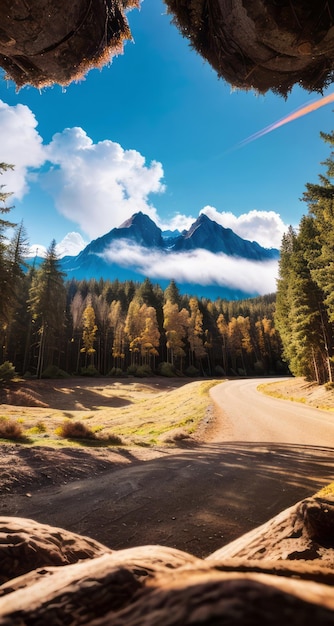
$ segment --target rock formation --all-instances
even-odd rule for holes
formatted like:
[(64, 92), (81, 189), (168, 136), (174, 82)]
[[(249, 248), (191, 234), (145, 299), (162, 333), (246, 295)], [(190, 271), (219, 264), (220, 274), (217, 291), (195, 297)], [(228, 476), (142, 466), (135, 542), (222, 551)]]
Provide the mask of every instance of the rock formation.
[(316, 497), (307, 499), (288, 509), (268, 522), (202, 560), (176, 549), (160, 546), (143, 546), (125, 550), (113, 551), (90, 539), (56, 528), (19, 518), (0, 518), (0, 626), (21, 626), (35, 624), (62, 624), (100, 626), (130, 626), (237, 625), (276, 626), (315, 623), (319, 626), (334, 624), (334, 501)]
[[(244, 89), (253, 88), (263, 93), (270, 89), (285, 96), (296, 83), (310, 91), (321, 91), (332, 82), (334, 65), (334, 12), (331, 1), (325, 0), (164, 0), (175, 22), (194, 48), (211, 64), (218, 74), (234, 86)], [(112, 55), (121, 52), (123, 40), (132, 38), (124, 12), (135, 6), (139, 6), (140, 0), (79, 0), (69, 3), (64, 0), (3, 0), (0, 4), (0, 64), (19, 87), (27, 83), (38, 87), (55, 83), (65, 85), (80, 77), (90, 68), (107, 64)]]

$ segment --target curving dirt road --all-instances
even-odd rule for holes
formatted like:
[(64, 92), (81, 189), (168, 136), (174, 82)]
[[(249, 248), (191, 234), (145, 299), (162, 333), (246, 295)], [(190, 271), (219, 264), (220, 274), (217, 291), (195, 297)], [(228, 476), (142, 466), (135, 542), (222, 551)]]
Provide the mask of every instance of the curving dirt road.
[[(106, 470), (87, 479), (43, 487), (31, 488), (29, 494), (11, 492), (1, 499), (1, 511), (4, 515), (28, 517), (92, 537), (113, 548), (118, 549), (147, 544), (157, 544), (175, 547), (201, 557), (207, 555), (269, 519), (287, 507), (312, 494), (334, 478), (334, 432), (332, 415), (294, 403), (269, 398), (255, 391), (259, 380), (227, 381), (212, 390), (212, 399), (219, 406), (203, 435), (206, 444), (196, 439), (184, 449), (161, 449), (159, 458), (143, 461), (136, 459), (124, 469), (105, 461)], [(80, 450), (83, 464), (88, 457), (90, 450)], [(43, 473), (52, 473), (52, 466), (46, 468), (44, 458)], [(122, 452), (131, 458), (131, 450)]]
[[(231, 380), (212, 388), (210, 392), (212, 399), (223, 410), (224, 418), (221, 431), (218, 435), (220, 440), (228, 441), (261, 442), (295, 444), (309, 446), (327, 446), (334, 447), (334, 414), (330, 412), (312, 408), (301, 403), (272, 398), (258, 392), (257, 387), (263, 383), (263, 379), (250, 379), (248, 380)], [(273, 382), (281, 379), (272, 379)]]

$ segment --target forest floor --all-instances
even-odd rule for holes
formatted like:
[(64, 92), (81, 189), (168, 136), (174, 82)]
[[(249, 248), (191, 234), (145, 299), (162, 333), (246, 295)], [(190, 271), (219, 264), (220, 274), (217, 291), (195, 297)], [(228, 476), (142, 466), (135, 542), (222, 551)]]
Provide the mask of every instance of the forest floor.
[[(9, 516), (29, 517), (93, 537), (111, 547), (121, 548), (144, 543), (160, 543), (174, 546), (203, 556), (261, 523), (308, 493), (307, 477), (298, 490), (289, 493), (283, 485), (274, 509), (272, 503), (272, 486), (269, 481), (267, 494), (263, 493), (263, 485), (252, 495), (255, 505), (259, 497), (268, 498), (262, 516), (257, 505), (254, 509), (254, 517), (230, 503), (230, 518), (224, 520), (222, 531), (222, 514), (217, 512), (217, 495), (212, 482), (220, 477), (223, 446), (216, 444), (223, 417), (221, 412), (211, 406), (190, 436), (181, 436), (179, 427), (174, 438), (150, 445), (144, 441), (135, 445), (116, 446), (76, 443), (64, 440), (60, 446), (53, 445), (55, 440), (44, 433), (33, 445), (0, 440), (0, 503), (2, 514)], [(153, 405), (156, 398), (172, 398), (169, 394), (178, 393), (177, 400), (183, 405), (201, 383), (182, 379), (155, 378), (111, 381), (83, 378), (64, 380), (26, 381), (1, 392), (0, 419), (14, 418), (34, 423), (73, 418), (98, 414), (99, 424), (111, 408), (132, 406), (132, 412)], [(262, 386), (275, 395), (334, 411), (334, 394), (300, 379), (285, 380)], [(225, 460), (231, 455), (243, 455), (243, 463), (253, 465), (255, 457), (247, 451), (233, 450), (231, 442), (224, 450)], [(172, 485), (173, 462), (179, 478), (188, 479), (176, 487)], [(202, 485), (200, 473), (209, 467), (210, 474)], [(86, 508), (80, 519), (75, 516), (87, 498)], [(287, 455), (283, 455), (278, 464), (281, 471)], [(210, 487), (216, 498), (210, 505)], [(175, 522), (182, 514), (184, 521), (181, 526)], [(111, 395), (111, 389), (118, 390), (116, 395)], [(255, 451), (258, 459), (263, 451)], [(234, 498), (236, 494), (232, 490), (229, 497)], [(164, 492), (163, 503), (159, 495)], [(233, 477), (227, 481), (232, 486)], [(191, 536), (191, 551), (188, 545)], [(113, 516), (112, 526), (108, 525)]]

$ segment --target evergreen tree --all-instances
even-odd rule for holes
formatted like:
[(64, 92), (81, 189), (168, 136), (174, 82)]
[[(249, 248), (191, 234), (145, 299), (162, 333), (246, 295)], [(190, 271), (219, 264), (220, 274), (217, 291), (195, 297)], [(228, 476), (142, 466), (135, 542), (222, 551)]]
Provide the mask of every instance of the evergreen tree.
[[(315, 228), (314, 233), (316, 238), (317, 246), (316, 255), (314, 248), (312, 257), (308, 259), (313, 278), (325, 295), (324, 303), (327, 311), (330, 322), (334, 323), (334, 186), (332, 181), (334, 180), (334, 150), (332, 149), (329, 158), (322, 164), (326, 166), (326, 175), (319, 175), (320, 184), (315, 184), (307, 183), (306, 187), (307, 191), (303, 194), (303, 199), (308, 203), (310, 214), (314, 216), (315, 220)], [(331, 134), (321, 133), (321, 137), (332, 147), (334, 146), (334, 130)]]
[[(7, 325), (10, 307), (8, 305), (10, 297), (11, 288), (8, 271), (8, 266), (5, 253), (6, 252), (5, 233), (8, 228), (16, 226), (15, 224), (5, 219), (0, 218), (0, 291), (1, 295), (0, 304), (0, 330), (3, 331), (3, 325)], [(4, 185), (0, 185), (0, 215), (9, 213), (12, 207), (8, 206), (7, 203), (8, 198), (12, 195), (12, 192), (3, 192)], [(2, 174), (10, 169), (13, 169), (14, 165), (7, 164), (2, 162), (0, 165), (0, 174)]]
[(309, 261), (313, 256), (318, 246), (315, 235), (315, 219), (305, 216), (301, 221), (298, 235), (290, 228), (289, 232), (284, 236), (282, 242), (276, 305), (275, 324), (280, 334), (283, 345), (283, 353), (292, 373), (297, 376), (302, 376), (320, 383), (331, 379), (330, 356), (328, 352), (328, 333), (330, 329), (326, 312), (323, 306), (323, 292), (313, 277)]
[(180, 308), (181, 302), (181, 297), (180, 292), (177, 286), (175, 281), (172, 279), (169, 284), (164, 291), (164, 302), (167, 302), (168, 300), (173, 304), (177, 304)]
[(50, 245), (43, 261), (33, 277), (30, 292), (30, 308), (33, 318), (38, 325), (38, 332), (40, 337), (37, 367), (37, 376), (40, 377), (45, 367), (49, 365), (53, 364), (55, 351), (59, 349), (59, 340), (63, 332), (65, 320), (66, 300), (66, 291), (63, 279), (64, 275), (60, 270), (58, 258), (56, 252), (56, 243), (54, 239)]
[(8, 288), (5, 308), (7, 321), (5, 325), (5, 329), (3, 346), (4, 354), (4, 360), (8, 360), (8, 347), (12, 330), (15, 320), (17, 310), (21, 304), (21, 295), (24, 290), (23, 285), (25, 280), (24, 267), (24, 259), (28, 253), (28, 242), (26, 233), (22, 222), (15, 230), (13, 236), (6, 248), (4, 256), (5, 260), (8, 284)]

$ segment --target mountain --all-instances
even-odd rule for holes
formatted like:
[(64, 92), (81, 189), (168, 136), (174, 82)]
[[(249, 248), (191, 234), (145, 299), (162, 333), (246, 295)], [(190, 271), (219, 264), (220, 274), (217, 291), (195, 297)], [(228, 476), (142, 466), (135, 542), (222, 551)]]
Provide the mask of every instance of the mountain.
[(89, 244), (74, 258), (81, 259), (91, 254), (102, 254), (113, 242), (121, 240), (127, 240), (144, 247), (153, 248), (162, 248), (164, 245), (161, 229), (157, 227), (155, 223), (146, 215), (139, 211), (123, 223), (119, 228), (115, 228), (105, 235), (93, 241)]
[[(232, 231), (221, 226), (202, 213), (187, 231), (171, 233), (163, 233), (153, 220), (140, 211), (119, 226), (88, 244), (77, 256), (61, 258), (61, 268), (66, 274), (68, 279), (86, 279), (95, 278), (141, 281), (147, 276), (165, 288), (173, 277), (176, 281), (181, 292), (211, 298), (220, 298), (234, 299), (257, 295), (259, 291), (249, 289), (243, 290), (233, 284), (233, 277), (226, 281), (230, 286), (222, 286), (216, 276), (212, 276), (203, 262), (201, 268), (201, 273), (210, 274), (205, 280), (205, 285), (196, 283), (195, 268), (193, 277), (189, 271), (189, 260), (195, 264), (194, 255), (200, 255), (203, 250), (217, 255), (217, 268), (219, 263), (220, 278), (226, 271), (222, 254), (235, 259), (262, 262), (278, 259), (279, 251), (273, 248), (269, 249), (261, 247), (258, 243), (244, 240)], [(162, 267), (159, 274), (165, 277), (157, 279), (156, 262)], [(172, 258), (174, 270), (167, 271), (168, 263)], [(188, 272), (178, 271), (187, 263)], [(147, 262), (142, 263), (139, 258)]]
[(205, 214), (201, 214), (188, 231), (180, 235), (176, 240), (173, 249), (176, 251), (182, 251), (193, 250), (197, 248), (204, 249), (214, 253), (223, 253), (229, 256), (235, 256), (247, 259), (257, 260), (261, 260), (278, 258), (278, 251), (274, 249), (267, 249), (262, 247), (256, 242), (251, 242), (243, 239), (236, 234), (229, 228), (225, 228), (209, 218)]

